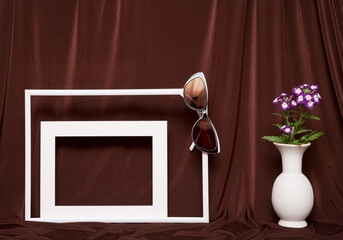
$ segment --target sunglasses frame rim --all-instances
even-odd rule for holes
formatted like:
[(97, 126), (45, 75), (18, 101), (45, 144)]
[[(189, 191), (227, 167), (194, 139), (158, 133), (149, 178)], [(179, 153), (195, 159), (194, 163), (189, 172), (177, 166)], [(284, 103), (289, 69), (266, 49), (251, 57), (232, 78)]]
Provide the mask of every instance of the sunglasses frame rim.
[[(202, 72), (198, 72), (194, 74), (186, 81), (186, 82), (183, 88), (183, 97), (184, 101), (188, 107), (195, 111), (200, 112), (206, 111), (207, 114), (208, 98), (208, 90), (206, 80), (204, 74)], [(193, 107), (186, 101), (185, 96), (185, 91), (187, 84), (197, 77), (199, 77), (202, 81), (205, 87), (206, 97), (206, 102), (204, 108), (200, 109), (195, 108)]]
[[(214, 126), (214, 125), (210, 119), (207, 115), (206, 113), (203, 113), (202, 117), (197, 120), (193, 126), (191, 133), (191, 136), (194, 143), (197, 148), (201, 151), (206, 152), (211, 154), (215, 154), (220, 152), (219, 138), (216, 130)], [(216, 145), (214, 149), (212, 150), (205, 149), (199, 146), (194, 139), (194, 129), (198, 122), (202, 120), (202, 119), (206, 118), (210, 124), (214, 132)]]
[[(184, 101), (189, 108), (195, 111), (203, 113), (202, 114), (202, 115), (195, 123), (192, 128), (191, 135), (192, 140), (194, 144), (200, 151), (212, 154), (215, 154), (220, 152), (220, 147), (219, 138), (216, 130), (213, 123), (212, 122), (208, 116), (207, 110), (208, 106), (208, 89), (206, 80), (205, 76), (202, 72), (198, 72), (194, 74), (193, 74), (186, 82), (183, 88), (183, 97)], [(201, 147), (194, 141), (194, 136), (193, 138), (194, 133), (194, 129), (198, 122), (202, 120), (204, 118), (206, 118), (209, 122), (211, 126), (214, 131), (216, 143), (216, 146), (214, 150), (211, 150), (205, 149)], [(191, 106), (185, 99), (185, 90), (188, 83), (198, 77), (202, 80), (202, 81), (205, 87), (206, 97), (206, 101), (205, 105), (203, 109), (198, 109)]]

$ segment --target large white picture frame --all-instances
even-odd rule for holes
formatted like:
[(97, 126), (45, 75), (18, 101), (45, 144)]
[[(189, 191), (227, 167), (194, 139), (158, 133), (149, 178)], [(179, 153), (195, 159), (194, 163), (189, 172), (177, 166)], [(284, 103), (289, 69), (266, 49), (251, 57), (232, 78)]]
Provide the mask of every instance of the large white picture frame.
[[(54, 206), (54, 193), (47, 189), (56, 181), (46, 175), (48, 171), (53, 171), (50, 168), (54, 161), (55, 151), (51, 147), (55, 138), (57, 133), (53, 131), (47, 122), (42, 122), (43, 129), (42, 134), (47, 134), (41, 137), (49, 139), (50, 143), (43, 146), (41, 157), (46, 159), (45, 154), (47, 154), (48, 166), (42, 166), (41, 175), (44, 181), (43, 183), (41, 178), (41, 188), (43, 195), (41, 191), (41, 217), (31, 218), (31, 96), (117, 96), (140, 95), (178, 95), (182, 97), (183, 89), (133, 89), (111, 90), (25, 90), (25, 220), (30, 221), (61, 222), (77, 222), (88, 221), (111, 222), (182, 222), (187, 223), (194, 222), (209, 222), (208, 160), (208, 153), (202, 153), (202, 171), (203, 217), (167, 217), (167, 203), (166, 196), (167, 186), (163, 191), (157, 190), (166, 184), (163, 179), (161, 186), (156, 186), (153, 179), (153, 193), (155, 187), (157, 187), (156, 196), (158, 200), (157, 205), (154, 201), (152, 206), (141, 206), (138, 215), (135, 206), (91, 206), (91, 209), (86, 206)], [(95, 130), (91, 130), (87, 134), (96, 134), (94, 136), (100, 136), (103, 134), (101, 124), (106, 123), (100, 121), (98, 126), (95, 122), (83, 122), (86, 124), (92, 124), (96, 125)], [(59, 126), (61, 133), (67, 136), (75, 136), (67, 133), (71, 129), (66, 122), (54, 122)], [(63, 212), (73, 211), (76, 215), (68, 215), (60, 214), (57, 209), (63, 209)], [(86, 134), (81, 132), (86, 129), (81, 127), (80, 132), (74, 132), (71, 134)], [(162, 163), (161, 168), (163, 172), (164, 167)], [(106, 212), (111, 208), (110, 214)], [(167, 178), (167, 172), (164, 177)]]

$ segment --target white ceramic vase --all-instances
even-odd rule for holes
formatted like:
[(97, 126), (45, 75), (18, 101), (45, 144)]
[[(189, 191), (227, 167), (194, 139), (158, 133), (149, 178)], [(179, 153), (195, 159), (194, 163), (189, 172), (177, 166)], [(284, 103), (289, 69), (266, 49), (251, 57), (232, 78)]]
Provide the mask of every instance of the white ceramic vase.
[(311, 143), (300, 145), (273, 143), (278, 149), (281, 154), (282, 160), (282, 172), (275, 180), (272, 191), (272, 204), (275, 211), (280, 219), (278, 223), (281, 226), (295, 228), (307, 227), (307, 223), (305, 220), (312, 210), (314, 199), (313, 190), (311, 184), (307, 178), (302, 172), (302, 158), (305, 151), (311, 144)]

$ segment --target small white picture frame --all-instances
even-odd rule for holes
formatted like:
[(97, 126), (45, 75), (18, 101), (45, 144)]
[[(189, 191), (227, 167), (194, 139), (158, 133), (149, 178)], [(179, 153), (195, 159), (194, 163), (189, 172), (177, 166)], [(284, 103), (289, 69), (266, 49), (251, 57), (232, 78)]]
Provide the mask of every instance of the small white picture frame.
[[(50, 143), (43, 146), (42, 152), (48, 155), (48, 166), (43, 166), (44, 170), (41, 173), (43, 189), (43, 194), (41, 193), (41, 201), (43, 205), (43, 210), (40, 217), (32, 217), (31, 214), (31, 96), (133, 96), (144, 95), (148, 96), (175, 95), (183, 97), (183, 88), (175, 89), (26, 89), (25, 92), (25, 221), (56, 222), (86, 222), (90, 221), (120, 223), (150, 223), (154, 222), (177, 223), (209, 223), (209, 200), (208, 167), (208, 154), (203, 152), (202, 155), (202, 189), (203, 217), (167, 217), (167, 202), (165, 199), (168, 186), (163, 189), (159, 189), (166, 184), (163, 180), (161, 185), (157, 186), (157, 191), (155, 191), (158, 203), (153, 202), (153, 206), (138, 206), (142, 214), (136, 215), (137, 211), (135, 206), (100, 206), (102, 212), (107, 207), (112, 207), (111, 211), (118, 210), (123, 211), (119, 214), (106, 214), (108, 213), (101, 214), (95, 213), (99, 210), (97, 206), (90, 208), (86, 206), (54, 206), (54, 193), (50, 190), (46, 188), (56, 181), (45, 175), (47, 170), (51, 174), (51, 164), (54, 158), (55, 150), (51, 149), (53, 138), (57, 136), (49, 127), (43, 131), (47, 138)], [(63, 207), (64, 214), (70, 210), (77, 214), (66, 215), (58, 213), (59, 207)], [(100, 136), (98, 130), (90, 130), (89, 134), (91, 133)], [(64, 124), (60, 124), (61, 132), (67, 126)], [(84, 134), (79, 128), (80, 132), (74, 132), (71, 134)], [(153, 180), (153, 193), (156, 184)], [(165, 171), (164, 166), (161, 166), (162, 171)], [(165, 172), (164, 179), (168, 176)], [(43, 196), (46, 192), (49, 196)], [(44, 121), (42, 125), (47, 125)], [(102, 127), (99, 126), (100, 132)], [(67, 132), (63, 132), (68, 136)], [(48, 183), (44, 182), (48, 179)], [(150, 208), (154, 208), (153, 212)]]
[[(167, 168), (167, 121), (66, 121), (41, 121), (41, 183), (40, 194), (41, 198), (40, 205), (40, 219), (47, 221), (53, 220), (66, 221), (76, 220), (79, 221), (96, 221), (100, 220), (110, 222), (141, 220), (149, 219), (151, 221), (156, 221), (167, 218), (168, 213), (167, 180), (168, 173)], [(140, 136), (152, 136), (152, 205), (124, 206), (56, 206), (55, 201), (55, 169), (56, 163), (55, 154), (56, 137), (120, 137), (123, 136), (135, 137)]]

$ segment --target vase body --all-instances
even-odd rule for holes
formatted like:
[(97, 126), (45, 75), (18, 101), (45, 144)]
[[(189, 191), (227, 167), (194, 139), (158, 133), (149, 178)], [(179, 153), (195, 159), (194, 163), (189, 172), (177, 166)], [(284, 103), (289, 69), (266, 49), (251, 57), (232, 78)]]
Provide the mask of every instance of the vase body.
[(272, 191), (272, 203), (274, 210), (280, 219), (278, 224), (285, 227), (299, 228), (306, 227), (307, 223), (305, 220), (312, 210), (314, 199), (313, 190), (311, 184), (307, 178), (302, 172), (302, 159), (305, 151), (311, 144), (311, 143), (300, 145), (285, 144), (273, 143), (278, 149), (282, 158), (282, 172), (275, 180)]

